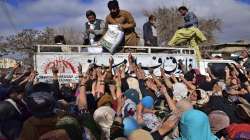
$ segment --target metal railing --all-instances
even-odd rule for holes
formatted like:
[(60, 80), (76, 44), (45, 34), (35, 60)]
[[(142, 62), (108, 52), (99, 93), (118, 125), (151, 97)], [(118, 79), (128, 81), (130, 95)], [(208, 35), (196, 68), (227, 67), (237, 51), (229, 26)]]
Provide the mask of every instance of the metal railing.
[[(186, 48), (182, 47), (180, 48), (166, 47), (162, 47), (144, 46), (124, 46), (123, 48), (126, 50), (135, 50), (135, 53), (139, 52), (150, 53), (168, 53), (181, 54), (195, 54), (195, 50), (191, 48)], [(71, 51), (74, 52), (80, 53), (83, 52), (87, 53), (86, 49), (84, 52), (83, 48), (87, 48), (92, 47), (94, 46), (86, 45), (42, 45), (38, 44), (40, 45), (36, 45), (36, 52), (39, 53), (43, 53), (43, 51), (41, 51), (41, 48), (61, 48), (66, 47), (73, 48), (77, 48), (76, 51)], [(49, 52), (53, 52), (54, 51), (50, 51)], [(48, 51), (47, 51), (44, 53), (48, 52)]]

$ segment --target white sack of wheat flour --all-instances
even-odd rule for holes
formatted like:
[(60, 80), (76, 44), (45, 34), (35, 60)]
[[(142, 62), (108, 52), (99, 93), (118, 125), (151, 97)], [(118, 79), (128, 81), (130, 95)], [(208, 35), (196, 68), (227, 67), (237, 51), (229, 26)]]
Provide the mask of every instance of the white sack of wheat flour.
[(87, 50), (88, 48), (88, 53), (95, 54), (102, 53), (103, 51), (104, 50), (100, 47), (88, 47)]
[(124, 32), (119, 29), (118, 25), (108, 25), (108, 29), (104, 36), (103, 37), (100, 42), (100, 45), (105, 48), (111, 53), (115, 53), (113, 52), (115, 51), (117, 47), (119, 47), (120, 44), (124, 36)]

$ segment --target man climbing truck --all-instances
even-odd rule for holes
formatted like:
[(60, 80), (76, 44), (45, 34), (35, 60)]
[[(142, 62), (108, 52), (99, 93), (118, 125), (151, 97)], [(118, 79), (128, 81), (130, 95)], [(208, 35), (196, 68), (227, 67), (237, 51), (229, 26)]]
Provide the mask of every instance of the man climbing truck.
[(200, 54), (198, 43), (206, 41), (206, 37), (204, 35), (198, 28), (198, 20), (195, 14), (187, 9), (185, 6), (182, 6), (178, 8), (178, 13), (179, 11), (180, 15), (184, 17), (184, 21), (185, 21), (184, 25), (180, 26), (179, 27), (172, 38), (168, 43), (169, 46), (174, 46), (178, 45), (182, 43), (187, 43), (189, 44), (191, 48), (195, 49), (196, 55), (196, 60), (199, 61), (200, 61), (201, 57), (201, 52)]

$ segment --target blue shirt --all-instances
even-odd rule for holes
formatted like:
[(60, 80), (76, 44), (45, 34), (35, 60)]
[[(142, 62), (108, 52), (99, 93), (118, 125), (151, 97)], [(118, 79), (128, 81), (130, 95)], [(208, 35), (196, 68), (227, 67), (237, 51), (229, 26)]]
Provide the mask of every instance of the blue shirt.
[(184, 16), (184, 20), (185, 22), (183, 27), (187, 28), (190, 27), (194, 26), (198, 27), (198, 19), (194, 13), (193, 12), (189, 12)]

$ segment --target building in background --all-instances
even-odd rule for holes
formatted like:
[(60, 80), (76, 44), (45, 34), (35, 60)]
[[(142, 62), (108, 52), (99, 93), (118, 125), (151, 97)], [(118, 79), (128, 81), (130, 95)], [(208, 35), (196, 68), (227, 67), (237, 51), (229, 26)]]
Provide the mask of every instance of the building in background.
[(222, 58), (226, 59), (237, 56), (242, 52), (240, 51), (247, 49), (249, 52), (250, 50), (250, 42), (240, 41), (235, 41), (237, 42), (229, 43), (215, 44), (204, 46), (201, 47), (201, 49), (202, 53), (206, 52), (210, 54), (212, 56), (217, 56), (215, 55), (219, 56), (224, 57)]

